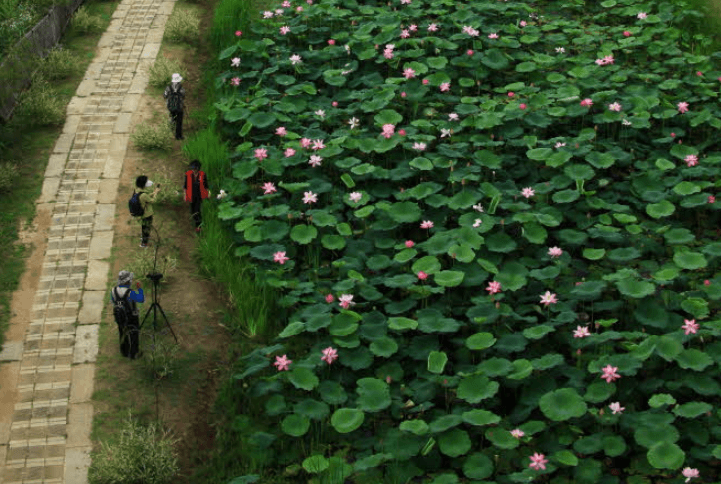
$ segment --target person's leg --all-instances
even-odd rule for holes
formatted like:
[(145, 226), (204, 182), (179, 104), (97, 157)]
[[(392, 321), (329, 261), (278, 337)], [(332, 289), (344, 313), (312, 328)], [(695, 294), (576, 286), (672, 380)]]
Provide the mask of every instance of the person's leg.
[(129, 353), (129, 340), (127, 332), (127, 327), (118, 325), (119, 334), (120, 350), (122, 357), (128, 357)]
[(142, 234), (141, 245), (147, 245), (151, 230), (152, 226), (152, 222), (153, 216), (149, 216), (142, 219), (142, 226), (141, 228)]
[(183, 139), (182, 133), (183, 115), (183, 111), (179, 111), (175, 113), (176, 119), (176, 131), (175, 135), (176, 139)]
[(139, 316), (134, 316), (131, 322), (129, 329), (129, 352), (128, 356), (132, 359), (136, 358), (139, 354)]
[(190, 206), (191, 215), (195, 223), (196, 229), (201, 226), (201, 218), (200, 209), (201, 199), (192, 200)]

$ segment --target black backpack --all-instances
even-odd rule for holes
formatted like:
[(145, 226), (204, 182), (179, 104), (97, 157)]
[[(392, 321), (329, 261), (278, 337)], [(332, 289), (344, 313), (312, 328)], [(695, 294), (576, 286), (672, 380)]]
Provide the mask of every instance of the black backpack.
[(182, 96), (179, 89), (176, 91), (171, 87), (169, 95), (167, 101), (167, 107), (169, 111), (174, 112), (182, 111)]
[(118, 298), (117, 285), (113, 290), (114, 299), (113, 314), (120, 332), (130, 323), (132, 315), (132, 310), (128, 299), (131, 291), (129, 287), (125, 294), (122, 298)]
[(129, 201), (129, 209), (131, 216), (135, 217), (139, 217), (144, 215), (144, 208), (143, 208), (139, 198), (140, 194), (134, 191), (133, 195)]

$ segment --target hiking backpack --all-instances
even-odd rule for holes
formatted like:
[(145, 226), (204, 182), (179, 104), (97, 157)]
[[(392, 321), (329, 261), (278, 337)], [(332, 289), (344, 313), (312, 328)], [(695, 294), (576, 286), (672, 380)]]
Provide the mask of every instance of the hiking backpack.
[(117, 287), (113, 288), (114, 298), (113, 315), (120, 331), (122, 331), (130, 322), (132, 315), (132, 310), (128, 301), (128, 298), (131, 291), (129, 287), (122, 299), (118, 297)]
[(133, 195), (129, 201), (129, 209), (131, 216), (135, 217), (139, 217), (144, 215), (144, 208), (143, 208), (139, 198), (140, 194), (134, 191)]
[(169, 95), (167, 101), (167, 107), (169, 111), (174, 112), (182, 111), (182, 96), (179, 89), (176, 91), (171, 87)]

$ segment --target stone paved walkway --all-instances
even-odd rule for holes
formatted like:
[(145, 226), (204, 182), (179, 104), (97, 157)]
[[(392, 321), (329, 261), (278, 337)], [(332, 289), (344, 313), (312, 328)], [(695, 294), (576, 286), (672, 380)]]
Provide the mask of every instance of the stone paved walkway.
[(98, 350), (98, 332), (103, 306), (107, 304), (108, 262), (111, 253), (118, 184), (129, 136), (131, 119), (148, 82), (148, 72), (159, 50), (166, 21), (174, 6), (174, 0), (122, 0), (114, 14), (110, 25), (98, 44), (97, 54), (68, 107), (66, 123), (50, 157), (38, 206), (38, 213), (50, 213), (51, 220), (41, 274), (32, 305), (32, 314), (23, 341), (7, 341), (0, 353), (0, 365), (7, 365), (1, 385), (3, 393), (15, 389), (14, 407), (8, 415), (0, 414), (0, 484), (83, 484), (87, 482), (87, 469), (90, 463), (94, 363)]

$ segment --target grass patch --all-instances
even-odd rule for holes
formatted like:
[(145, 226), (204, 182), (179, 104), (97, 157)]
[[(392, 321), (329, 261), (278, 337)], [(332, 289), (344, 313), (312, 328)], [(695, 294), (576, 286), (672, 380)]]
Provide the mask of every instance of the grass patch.
[(84, 34), (102, 32), (104, 29), (102, 18), (90, 12), (85, 6), (81, 6), (75, 13), (72, 20), (72, 27), (78, 32)]
[[(0, 157), (4, 160), (15, 160), (18, 175), (9, 191), (0, 192), (0, 250), (7, 257), (0, 270), (0, 346), (4, 340), (4, 334), (11, 316), (10, 309), (11, 294), (18, 288), (20, 279), (25, 269), (25, 258), (30, 252), (29, 248), (16, 243), (21, 222), (29, 224), (35, 216), (35, 201), (40, 194), (45, 171), (51, 150), (62, 130), (61, 126), (27, 126), (21, 122), (21, 118), (14, 118), (0, 129)], [(96, 34), (84, 36), (80, 34), (71, 27), (62, 38), (63, 48), (77, 61), (77, 69), (72, 75), (52, 83), (63, 111), (83, 79), (83, 75), (93, 57), (100, 35)], [(104, 20), (103, 29), (110, 23), (111, 16), (119, 1), (92, 1), (86, 5), (89, 10)]]
[(173, 43), (186, 43), (192, 45), (197, 44), (200, 36), (200, 19), (195, 8), (182, 5), (178, 3), (175, 7), (165, 26), (164, 38)]
[(172, 145), (172, 137), (171, 124), (168, 120), (158, 123), (152, 122), (144, 122), (136, 126), (131, 136), (131, 140), (138, 149), (146, 151), (151, 151), (155, 150), (162, 151), (169, 151)]
[(171, 81), (172, 73), (179, 73), (181, 70), (181, 65), (177, 60), (168, 58), (159, 54), (150, 70), (149, 83), (154, 88), (164, 89)]

